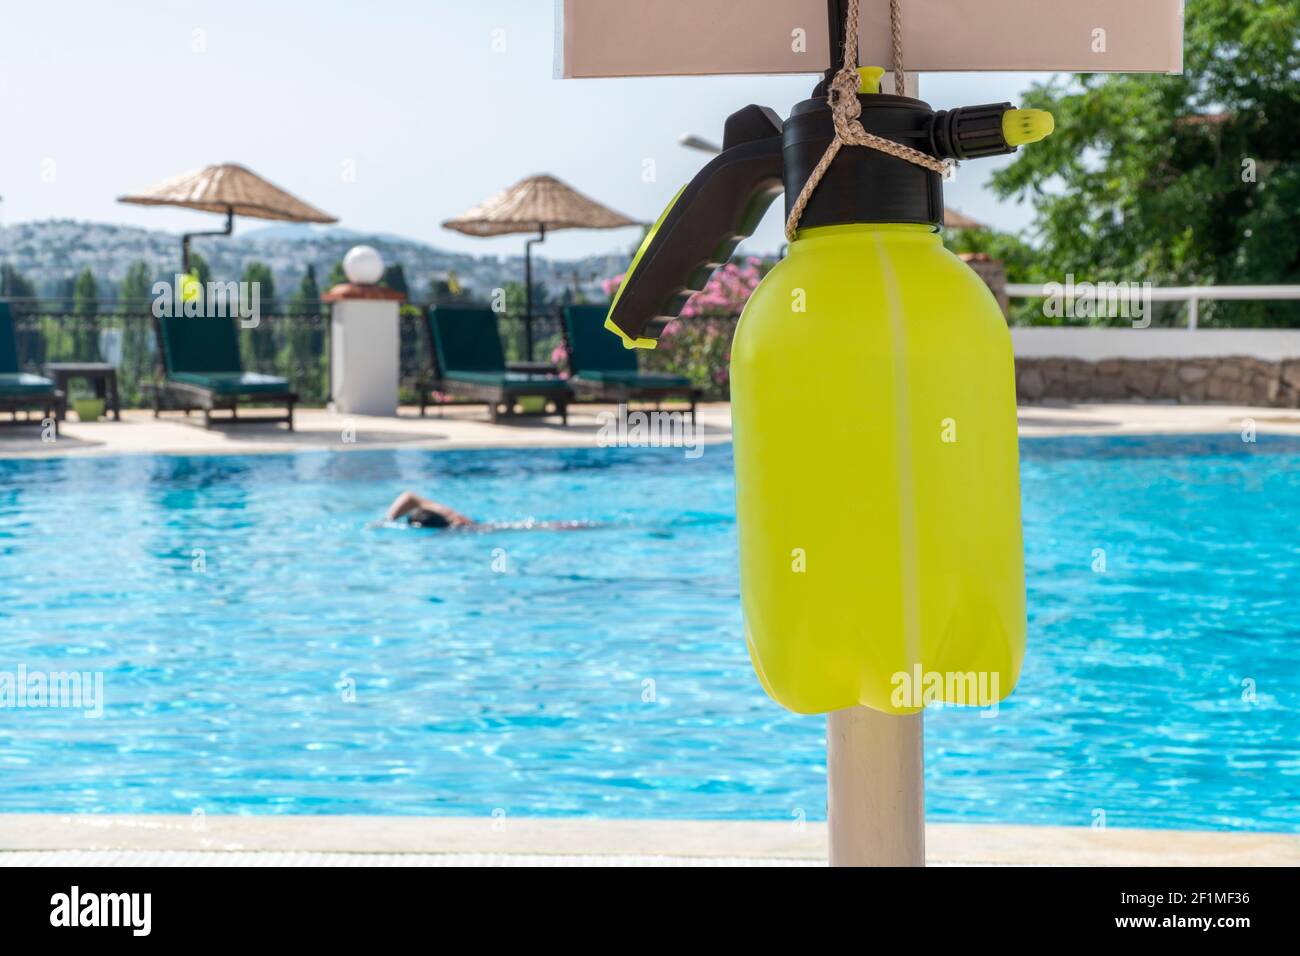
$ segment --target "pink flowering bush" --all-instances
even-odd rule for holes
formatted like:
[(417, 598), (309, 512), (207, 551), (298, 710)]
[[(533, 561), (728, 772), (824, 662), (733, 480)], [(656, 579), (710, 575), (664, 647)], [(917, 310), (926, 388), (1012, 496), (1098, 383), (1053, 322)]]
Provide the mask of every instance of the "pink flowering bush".
[(562, 341), (554, 347), (550, 355), (550, 362), (557, 370), (559, 378), (568, 379), (571, 374), (569, 367), (569, 355), (564, 343)]
[[(647, 370), (687, 376), (710, 399), (726, 399), (729, 394), (729, 365), (731, 344), (737, 320), (747, 301), (766, 271), (763, 261), (750, 256), (742, 262), (727, 263), (715, 272), (704, 289), (690, 298), (682, 310), (681, 317), (668, 323), (660, 334), (658, 347), (644, 355), (643, 361)], [(604, 281), (601, 288), (612, 298), (624, 278), (620, 275)]]

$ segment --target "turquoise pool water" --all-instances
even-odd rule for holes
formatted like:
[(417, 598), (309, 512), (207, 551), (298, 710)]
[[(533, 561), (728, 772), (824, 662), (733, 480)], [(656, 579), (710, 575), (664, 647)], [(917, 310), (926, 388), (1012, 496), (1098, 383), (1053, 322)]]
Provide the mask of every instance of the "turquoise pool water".
[[(696, 461), (670, 450), (363, 452), (237, 457), (133, 457), (0, 461), (0, 670), (103, 672), (105, 709), (97, 720), (70, 709), (0, 709), (0, 811), (156, 812), (576, 815), (779, 819), (824, 817), (824, 719), (789, 715), (762, 694), (740, 638), (730, 448), (712, 446)], [(1101, 809), (1108, 825), (1300, 831), (1300, 442), (1265, 438), (1252, 445), (1231, 437), (1048, 439), (1022, 443), (1031, 644), (1020, 688), (994, 720), (953, 708), (927, 717), (928, 813), (931, 819), (1089, 825)], [(483, 521), (587, 520), (593, 530), (439, 534), (368, 525), (402, 488), (420, 489)]]

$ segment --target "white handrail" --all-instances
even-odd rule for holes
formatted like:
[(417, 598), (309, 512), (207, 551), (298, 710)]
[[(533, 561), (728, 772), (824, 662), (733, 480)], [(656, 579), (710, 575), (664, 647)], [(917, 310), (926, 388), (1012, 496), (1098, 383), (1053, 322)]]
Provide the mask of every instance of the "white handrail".
[[(1261, 301), (1300, 300), (1300, 285), (1238, 285), (1210, 286), (1186, 286), (1152, 287), (1142, 290), (1142, 295), (1153, 302), (1171, 302), (1184, 301), (1188, 303), (1188, 329), (1198, 328), (1198, 305), (1200, 300), (1239, 301)], [(1061, 283), (1036, 284), (1009, 283), (1005, 287), (1006, 294), (1013, 298), (1043, 298), (1062, 294)], [(1073, 279), (1073, 285), (1076, 290), (1085, 283)], [(1091, 283), (1093, 288), (1099, 287), (1102, 283)], [(1127, 283), (1130, 288), (1136, 283)]]

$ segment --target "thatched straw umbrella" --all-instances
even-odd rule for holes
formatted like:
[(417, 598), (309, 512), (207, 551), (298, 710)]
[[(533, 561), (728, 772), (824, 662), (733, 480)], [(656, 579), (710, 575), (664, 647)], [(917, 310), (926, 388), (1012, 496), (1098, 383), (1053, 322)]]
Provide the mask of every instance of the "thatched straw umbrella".
[(527, 354), (532, 357), (532, 284), (531, 253), (533, 245), (544, 241), (548, 232), (563, 229), (606, 229), (642, 225), (636, 221), (596, 202), (552, 176), (543, 174), (529, 177), (457, 217), (444, 222), (443, 227), (473, 236), (483, 237), (536, 232), (538, 236), (525, 243), (525, 282), (526, 300), (525, 329)]
[(189, 233), (182, 235), (182, 272), (189, 273), (189, 245), (192, 238), (200, 236), (230, 235), (233, 230), (233, 217), (237, 215), (268, 220), (320, 223), (335, 223), (337, 219), (305, 203), (239, 164), (227, 163), (207, 167), (168, 179), (138, 193), (118, 197), (120, 202), (144, 205), (170, 205), (226, 214), (226, 224), (223, 230)]

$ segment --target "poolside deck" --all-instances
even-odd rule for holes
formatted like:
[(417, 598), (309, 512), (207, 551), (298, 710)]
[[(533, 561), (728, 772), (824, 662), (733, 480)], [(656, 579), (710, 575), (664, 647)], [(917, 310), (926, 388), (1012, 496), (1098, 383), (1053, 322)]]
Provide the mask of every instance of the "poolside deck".
[[(825, 865), (826, 824), (752, 821), (441, 818), (338, 816), (237, 816), (0, 814), (0, 865), (553, 865)], [(927, 861), (930, 865), (1139, 866), (1300, 866), (1300, 835), (931, 823), (927, 828)]]
[[(445, 449), (499, 447), (589, 447), (596, 444), (604, 406), (580, 406), (572, 411), (567, 429), (553, 419), (521, 419), (515, 424), (491, 425), (481, 407), (454, 407), (422, 419), (414, 408), (406, 408), (396, 417), (343, 416), (325, 410), (305, 409), (298, 412), (298, 430), (292, 433), (273, 425), (244, 425), (204, 430), (197, 415), (189, 421), (174, 413), (157, 421), (145, 410), (125, 411), (122, 422), (64, 423), (58, 441), (42, 442), (39, 425), (0, 426), (0, 458), (133, 454), (237, 454), (335, 449), (342, 450), (405, 448)], [(1240, 432), (1249, 419), (1259, 434), (1300, 434), (1300, 411), (1213, 405), (1120, 404), (1026, 405), (1020, 409), (1020, 432), (1027, 437), (1072, 434), (1124, 434)], [(701, 440), (707, 443), (730, 440), (730, 409), (727, 403), (713, 403), (700, 406)]]

